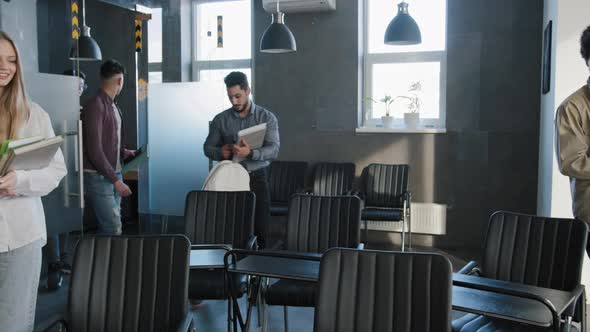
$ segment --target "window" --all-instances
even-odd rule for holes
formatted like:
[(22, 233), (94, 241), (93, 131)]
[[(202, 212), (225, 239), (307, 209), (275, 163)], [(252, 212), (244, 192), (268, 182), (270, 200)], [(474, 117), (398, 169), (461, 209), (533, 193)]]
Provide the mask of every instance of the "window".
[[(195, 81), (213, 80), (223, 82), (223, 78), (231, 71), (241, 71), (245, 73), (251, 82), (252, 27), (251, 10), (251, 0), (194, 0), (194, 34), (195, 38), (194, 45), (193, 77)], [(221, 23), (222, 33), (222, 43), (218, 43), (218, 23)]]
[[(418, 99), (419, 105), (420, 122), (422, 126), (433, 128), (445, 128), (446, 78), (446, 0), (408, 1), (410, 14), (416, 21), (422, 33), (422, 43), (418, 45), (398, 46), (386, 45), (383, 41), (385, 31), (390, 21), (397, 14), (397, 5), (390, 0), (365, 0), (364, 49), (364, 75), (363, 126), (374, 127), (382, 125), (381, 117), (386, 114), (386, 106), (380, 100), (388, 95), (395, 99), (390, 106), (390, 115), (394, 117), (394, 126), (404, 128), (404, 115), (412, 106), (411, 98)], [(418, 81), (420, 88), (416, 89)]]
[(148, 76), (149, 83), (162, 83), (162, 8), (151, 8), (152, 19), (148, 21)]

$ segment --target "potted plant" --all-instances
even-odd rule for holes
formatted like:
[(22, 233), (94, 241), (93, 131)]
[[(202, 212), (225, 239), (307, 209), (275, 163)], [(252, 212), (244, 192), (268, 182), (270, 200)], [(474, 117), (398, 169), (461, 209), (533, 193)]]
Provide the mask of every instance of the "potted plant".
[(407, 128), (415, 128), (419, 127), (420, 117), (419, 113), (420, 107), (420, 100), (418, 94), (422, 89), (420, 80), (410, 84), (408, 91), (411, 94), (408, 96), (397, 96), (394, 100), (398, 98), (403, 98), (409, 100), (408, 107), (408, 112), (404, 113), (404, 121)]
[[(394, 100), (390, 95), (385, 95), (384, 98), (383, 98), (378, 101), (382, 102), (385, 106), (386, 115), (381, 117), (383, 125), (383, 127), (388, 128), (393, 128), (394, 118), (393, 116), (390, 116), (390, 107)], [(379, 103), (375, 100), (369, 97), (365, 97), (369, 100), (375, 103)]]

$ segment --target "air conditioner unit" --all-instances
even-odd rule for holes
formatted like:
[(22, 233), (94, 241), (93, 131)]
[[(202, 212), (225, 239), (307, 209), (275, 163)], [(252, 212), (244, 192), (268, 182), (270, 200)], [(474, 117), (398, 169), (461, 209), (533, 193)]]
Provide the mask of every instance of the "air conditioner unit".
[[(336, 0), (280, 0), (279, 4), (281, 12), (286, 13), (312, 12), (325, 11), (332, 11), (336, 9)], [(263, 6), (264, 10), (270, 13), (276, 12), (277, 0), (263, 0)]]

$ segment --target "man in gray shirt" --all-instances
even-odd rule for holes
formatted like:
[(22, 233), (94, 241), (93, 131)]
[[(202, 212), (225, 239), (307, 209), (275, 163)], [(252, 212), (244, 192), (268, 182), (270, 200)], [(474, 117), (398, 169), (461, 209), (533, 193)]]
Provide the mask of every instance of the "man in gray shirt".
[[(274, 114), (262, 107), (253, 103), (250, 99), (250, 89), (246, 75), (241, 72), (230, 72), (224, 80), (232, 107), (215, 116), (210, 126), (210, 132), (204, 144), (204, 151), (206, 156), (214, 160), (227, 160), (232, 159), (234, 155), (240, 157), (245, 158), (241, 163), (250, 175), (250, 184), (251, 190), (256, 195), (255, 218), (255, 233), (258, 237), (260, 244), (263, 245), (266, 237), (266, 232), (270, 219), (270, 192), (267, 177), (267, 169), (271, 161), (277, 158), (280, 146), (278, 122)], [(265, 122), (267, 127), (263, 145), (260, 149), (252, 149), (245, 141), (237, 142), (239, 131)]]

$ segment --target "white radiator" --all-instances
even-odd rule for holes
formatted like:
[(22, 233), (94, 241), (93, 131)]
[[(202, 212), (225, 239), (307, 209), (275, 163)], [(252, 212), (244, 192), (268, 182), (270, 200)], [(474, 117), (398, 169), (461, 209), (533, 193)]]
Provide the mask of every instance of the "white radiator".
[[(411, 202), (411, 213), (412, 233), (440, 235), (446, 234), (446, 205), (442, 204), (428, 203), (421, 203)], [(373, 221), (368, 221), (368, 229), (373, 230), (395, 232), (401, 232), (401, 222)], [(406, 231), (408, 226), (406, 222)]]

